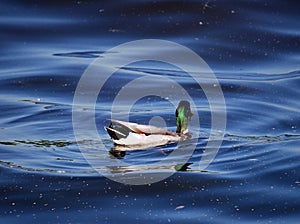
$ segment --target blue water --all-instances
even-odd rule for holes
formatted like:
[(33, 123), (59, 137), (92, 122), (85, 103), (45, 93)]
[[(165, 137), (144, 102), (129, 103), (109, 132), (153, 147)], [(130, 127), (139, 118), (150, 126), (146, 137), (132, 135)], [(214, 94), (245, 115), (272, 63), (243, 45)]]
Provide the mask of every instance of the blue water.
[[(299, 3), (291, 1), (140, 1), (129, 0), (120, 2), (76, 1), (65, 2), (53, 1), (0, 1), (1, 52), (0, 61), (0, 216), (1, 223), (215, 223), (298, 223), (300, 218), (300, 112), (300, 28)], [(139, 186), (117, 183), (101, 175), (92, 168), (82, 155), (73, 133), (72, 118), (73, 97), (78, 81), (89, 64), (99, 57), (107, 57), (107, 50), (119, 44), (145, 38), (162, 39), (176, 42), (190, 48), (202, 57), (214, 72), (220, 83), (226, 100), (227, 122), (223, 143), (214, 160), (204, 171), (198, 170), (198, 163), (202, 157), (211, 127), (210, 109), (204, 94), (195, 81), (184, 72), (165, 64), (139, 63), (122, 68), (107, 82), (102, 100), (98, 100), (95, 111), (98, 131), (106, 147), (110, 148), (114, 145), (102, 127), (109, 124), (111, 102), (123, 85), (140, 76), (165, 77), (171, 78), (185, 88), (199, 106), (191, 109), (199, 114), (201, 123), (200, 134), (195, 150), (189, 161), (194, 172), (180, 171), (160, 182)], [(175, 130), (174, 109), (167, 100), (151, 96), (138, 100), (130, 114), (130, 120), (146, 124), (154, 115), (164, 118), (169, 129)], [(98, 150), (113, 161), (108, 168), (119, 174), (136, 171), (126, 167), (116, 166), (118, 159), (134, 165), (145, 165), (161, 160), (176, 148), (176, 143), (167, 146), (112, 155), (109, 151)], [(97, 140), (86, 138), (83, 143), (98, 151)], [(163, 166), (150, 170), (142, 169), (138, 172), (156, 173), (163, 172)], [(146, 88), (152, 83), (146, 83), (135, 90)], [(117, 56), (118, 52), (110, 52)]]

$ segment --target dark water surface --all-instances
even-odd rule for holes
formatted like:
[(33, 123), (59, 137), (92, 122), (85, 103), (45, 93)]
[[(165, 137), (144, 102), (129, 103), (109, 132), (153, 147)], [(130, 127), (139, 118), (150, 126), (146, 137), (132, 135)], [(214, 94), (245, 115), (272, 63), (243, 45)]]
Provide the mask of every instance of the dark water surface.
[[(300, 217), (300, 112), (300, 27), (299, 4), (293, 1), (129, 1), (92, 2), (88, 1), (0, 1), (1, 52), (0, 59), (0, 215), (1, 223), (219, 223), (299, 223)], [(85, 159), (79, 150), (72, 128), (72, 106), (74, 93), (79, 79), (87, 67), (95, 59), (119, 52), (104, 52), (123, 42), (145, 38), (163, 39), (176, 42), (192, 49), (207, 62), (219, 80), (225, 97), (227, 113), (227, 125), (222, 145), (215, 159), (204, 172), (197, 170), (210, 133), (211, 118), (209, 105), (199, 85), (185, 73), (166, 64), (138, 63), (122, 68), (109, 80), (102, 93), (104, 97), (96, 104), (96, 119), (99, 133), (105, 146), (111, 148), (113, 144), (103, 129), (111, 115), (110, 110), (112, 101), (123, 85), (140, 76), (148, 76), (158, 79), (162, 77), (171, 78), (186, 89), (198, 105), (193, 111), (199, 114), (201, 123), (200, 134), (195, 151), (190, 159), (192, 172), (179, 171), (161, 182), (138, 186), (120, 184), (98, 174)], [(147, 124), (153, 116), (162, 116), (171, 130), (175, 130), (174, 109), (167, 100), (149, 96), (138, 101), (131, 110), (130, 120)], [(160, 166), (152, 170), (142, 169), (146, 165), (163, 159), (177, 147), (175, 143), (167, 146), (119, 154), (114, 157), (107, 151), (104, 156), (141, 166), (140, 172), (164, 172)], [(108, 168), (114, 173), (136, 172), (130, 167), (120, 167), (112, 162)], [(97, 141), (86, 138), (83, 143), (97, 150)], [(136, 87), (136, 91), (150, 87), (151, 83)]]

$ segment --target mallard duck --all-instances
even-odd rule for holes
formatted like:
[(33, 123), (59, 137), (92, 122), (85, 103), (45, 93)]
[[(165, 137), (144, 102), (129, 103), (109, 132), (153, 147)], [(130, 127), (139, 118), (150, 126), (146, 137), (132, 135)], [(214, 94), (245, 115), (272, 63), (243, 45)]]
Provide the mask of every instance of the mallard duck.
[(135, 123), (122, 121), (118, 120), (111, 120), (109, 127), (105, 127), (106, 132), (107, 131), (111, 138), (117, 146), (122, 146), (118, 148), (124, 147), (126, 151), (127, 150), (141, 149), (165, 145), (174, 142), (184, 141), (192, 136), (187, 129), (187, 124), (193, 114), (190, 108), (190, 103), (187, 101), (180, 101), (176, 110), (176, 120), (177, 128), (175, 133), (166, 129), (150, 125), (143, 125)]

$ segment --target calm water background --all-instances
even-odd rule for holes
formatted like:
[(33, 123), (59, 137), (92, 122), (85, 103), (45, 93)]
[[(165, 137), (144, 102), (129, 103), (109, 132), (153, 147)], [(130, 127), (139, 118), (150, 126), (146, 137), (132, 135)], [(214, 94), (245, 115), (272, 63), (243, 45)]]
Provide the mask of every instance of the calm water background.
[[(300, 121), (300, 27), (299, 4), (294, 1), (158, 1), (121, 1), (100, 2), (72, 1), (64, 3), (53, 1), (0, 1), (0, 35), (1, 39), (0, 74), (0, 219), (2, 223), (80, 223), (231, 223), (298, 223), (300, 219), (300, 135), (299, 131)], [(97, 57), (105, 57), (104, 51), (124, 42), (144, 38), (154, 38), (174, 41), (192, 49), (206, 61), (215, 73), (223, 89), (227, 108), (227, 127), (223, 144), (214, 160), (205, 172), (196, 172), (210, 132), (210, 112), (207, 101), (201, 90), (190, 77), (180, 71), (162, 64), (135, 64), (119, 70), (105, 87), (105, 98), (97, 103), (96, 110), (99, 133), (108, 148), (114, 146), (102, 128), (109, 123), (111, 102), (123, 85), (141, 75), (148, 75), (170, 77), (189, 91), (199, 107), (192, 109), (199, 114), (201, 121), (201, 136), (191, 159), (193, 172), (177, 172), (168, 179), (151, 185), (139, 186), (122, 185), (101, 176), (93, 170), (83, 157), (76, 143), (72, 127), (72, 102), (75, 89), (80, 77), (89, 64)], [(166, 100), (150, 97), (142, 99), (133, 107), (130, 120), (146, 124), (153, 116), (163, 116), (171, 130), (175, 130), (174, 109)], [(115, 155), (129, 164), (146, 164), (161, 160), (174, 149), (175, 144), (163, 147)], [(111, 163), (111, 170), (118, 173), (135, 172), (129, 168), (118, 167)], [(85, 140), (97, 151), (97, 144), (91, 139)], [(160, 167), (149, 172), (160, 172)], [(146, 84), (137, 88), (147, 88)]]

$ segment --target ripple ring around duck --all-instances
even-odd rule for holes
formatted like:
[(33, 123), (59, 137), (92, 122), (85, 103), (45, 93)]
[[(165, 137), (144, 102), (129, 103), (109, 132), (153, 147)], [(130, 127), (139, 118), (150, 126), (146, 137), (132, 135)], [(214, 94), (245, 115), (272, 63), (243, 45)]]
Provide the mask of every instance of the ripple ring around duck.
[[(197, 145), (200, 129), (200, 120), (197, 112), (190, 123), (196, 128), (193, 132), (193, 137), (187, 141), (179, 142), (175, 150), (159, 162), (142, 165), (133, 165), (117, 159), (111, 158), (108, 154), (109, 149), (105, 146), (96, 126), (95, 109), (97, 102), (101, 101), (101, 90), (107, 80), (116, 72), (121, 68), (136, 62), (147, 61), (156, 61), (166, 63), (175, 66), (194, 79), (196, 83), (204, 92), (209, 104), (211, 115), (211, 128), (209, 137), (203, 154), (199, 163), (199, 169), (203, 170), (213, 161), (221, 145), (225, 131), (226, 125), (226, 106), (224, 96), (218, 80), (207, 64), (200, 56), (190, 49), (184, 46), (171, 41), (155, 39), (143, 39), (125, 43), (109, 49), (106, 54), (92, 62), (84, 72), (79, 81), (74, 96), (72, 108), (72, 120), (75, 137), (82, 154), (92, 167), (100, 174), (114, 181), (125, 184), (138, 185), (151, 184), (165, 179), (171, 176), (176, 170), (169, 168), (180, 163), (186, 163), (191, 157)], [(176, 108), (179, 101), (183, 99), (190, 101), (192, 110), (198, 106), (183, 87), (172, 78), (163, 76), (155, 77), (146, 75), (133, 80), (122, 87), (112, 103), (111, 110), (111, 118), (114, 119), (121, 109), (127, 116), (128, 121), (130, 110), (136, 101), (142, 98), (150, 95), (158, 96), (169, 101)], [(113, 166), (127, 167), (133, 171), (120, 174), (115, 172), (110, 168)], [(146, 82), (151, 82), (151, 87), (144, 88), (140, 88), (138, 92), (133, 92), (134, 87)], [(87, 139), (92, 139), (93, 143), (87, 144)], [(162, 84), (170, 87), (172, 88), (161, 88)], [(153, 172), (156, 167), (161, 167), (157, 172)], [(120, 105), (125, 99), (127, 104)]]

